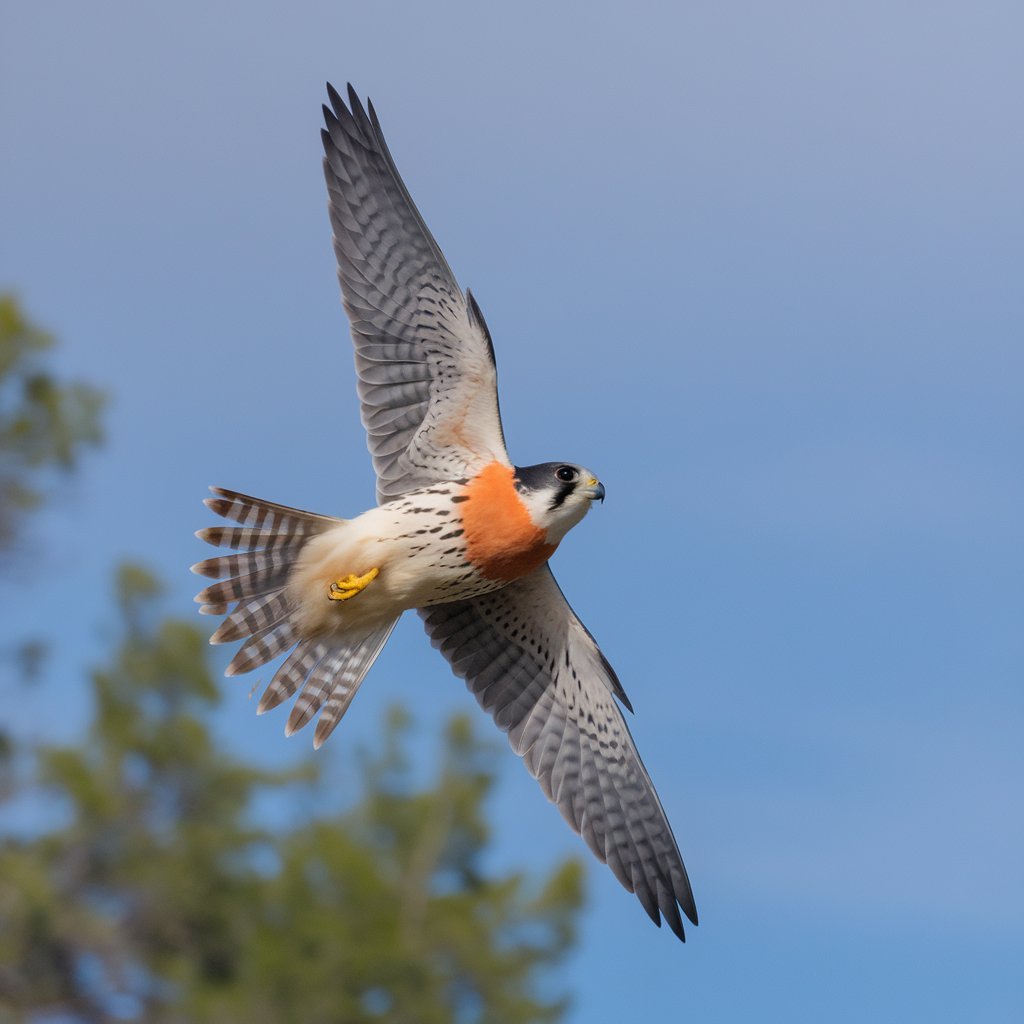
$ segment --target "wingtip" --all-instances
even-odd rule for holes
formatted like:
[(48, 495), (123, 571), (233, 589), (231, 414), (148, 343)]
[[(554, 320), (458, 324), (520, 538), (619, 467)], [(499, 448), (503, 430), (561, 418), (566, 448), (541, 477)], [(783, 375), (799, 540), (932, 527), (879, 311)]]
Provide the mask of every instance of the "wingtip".
[(666, 922), (671, 930), (681, 942), (686, 942), (684, 926), (679, 911), (679, 906), (673, 897), (669, 896), (669, 902), (662, 909), (663, 918)]
[(327, 94), (332, 106), (336, 109), (339, 104), (343, 105), (343, 101), (340, 95), (331, 82), (327, 81), (326, 86)]
[(684, 928), (677, 908), (675, 914), (669, 914), (665, 910), (661, 910), (657, 926), (661, 929), (663, 921), (668, 926), (668, 930), (682, 943), (686, 944), (686, 937)]
[(496, 357), (491, 335), (481, 309), (471, 290), (467, 287), (466, 291), (467, 309), (471, 325), (477, 327), (483, 335), (486, 343), (488, 352), (492, 365), (496, 367)]
[(680, 861), (679, 868), (681, 869), (678, 873), (673, 870), (671, 878), (676, 901), (688, 920), (695, 926), (699, 925), (698, 914), (691, 886), (685, 868)]

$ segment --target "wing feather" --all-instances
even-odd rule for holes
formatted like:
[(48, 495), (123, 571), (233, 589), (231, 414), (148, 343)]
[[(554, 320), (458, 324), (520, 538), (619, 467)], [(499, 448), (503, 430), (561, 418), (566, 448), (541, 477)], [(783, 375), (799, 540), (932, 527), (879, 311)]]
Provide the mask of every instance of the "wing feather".
[(496, 592), (473, 599), (421, 610), (429, 636), (494, 720), (565, 818), (626, 889), (633, 891), (656, 924), (663, 918), (681, 939), (684, 935), (679, 909), (696, 925), (697, 916), (689, 881), (668, 821), (615, 699), (629, 706), (619, 681), (593, 639), (566, 602), (547, 566)]
[(328, 84), (330, 107), (324, 107), (324, 166), (340, 285), (354, 340), (361, 412), (378, 481), (378, 500), (389, 500), (415, 487), (472, 474), (493, 460), (509, 465), (500, 423), (493, 348), (482, 314), (471, 295), (464, 295), (441, 251), (414, 204), (393, 162), (371, 103), (368, 113), (350, 86), (347, 102)]

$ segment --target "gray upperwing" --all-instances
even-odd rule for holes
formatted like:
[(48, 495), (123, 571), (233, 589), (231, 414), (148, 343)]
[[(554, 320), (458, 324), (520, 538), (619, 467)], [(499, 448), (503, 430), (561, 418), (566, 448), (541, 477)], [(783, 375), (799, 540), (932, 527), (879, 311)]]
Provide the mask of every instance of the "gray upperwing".
[(462, 293), (443, 255), (413, 203), (389, 153), (371, 103), (368, 115), (350, 85), (348, 106), (329, 84), (330, 108), (324, 106), (324, 166), (340, 283), (352, 330), (362, 418), (378, 479), (378, 500), (383, 502), (419, 486), (471, 475), (493, 460), (509, 463), (501, 430), (493, 348), (479, 308)]
[(679, 908), (696, 925), (697, 914), (687, 874), (668, 821), (614, 697), (622, 689), (595, 642), (569, 606), (546, 565), (529, 576), (491, 594), (420, 610), (431, 640), (504, 732), (515, 750), (572, 827), (629, 891), (634, 891), (650, 917), (660, 926), (659, 910), (677, 936), (685, 939)]

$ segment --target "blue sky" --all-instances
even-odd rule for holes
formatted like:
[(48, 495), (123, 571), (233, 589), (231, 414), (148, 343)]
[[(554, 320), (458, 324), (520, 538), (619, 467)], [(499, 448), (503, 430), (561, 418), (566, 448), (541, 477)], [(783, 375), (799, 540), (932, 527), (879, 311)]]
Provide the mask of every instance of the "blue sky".
[[(110, 566), (122, 556), (146, 560), (168, 581), (168, 608), (190, 615), (205, 486), (213, 483), (344, 516), (371, 504), (374, 484), (358, 421), (349, 342), (334, 275), (317, 138), (325, 78), (372, 96), (402, 173), (460, 280), (474, 289), (496, 340), (506, 434), (515, 461), (576, 460), (599, 471), (610, 496), (566, 541), (553, 564), (567, 594), (616, 666), (638, 713), (630, 723), (683, 847), (703, 921), (684, 948), (654, 928), (607, 871), (594, 865), (581, 945), (563, 978), (576, 995), (572, 1024), (644, 1018), (716, 1021), (1019, 1020), (1024, 1012), (1024, 885), (1022, 632), (1024, 139), (1020, 130), (1024, 15), (1018, 3), (534, 4), (196, 4), (25, 4), (8, 14), (0, 44), (0, 287), (17, 289), (31, 315), (60, 335), (59, 368), (110, 390), (109, 443), (34, 527), (39, 561), (4, 591), (6, 638), (61, 627), (48, 684), (5, 704), (5, 716), (26, 736), (75, 736), (88, 714), (81, 667), (100, 658), (111, 633)], [(428, 737), (445, 715), (474, 705), (410, 617), (394, 638), (326, 752), (344, 784), (346, 750), (373, 741), (383, 709), (395, 699), (414, 707)], [(509, 753), (494, 804), (497, 865), (536, 864), (582, 849)], [(283, 739), (284, 716), (254, 717), (244, 683), (230, 689), (218, 727), (237, 751), (281, 763), (309, 738)]]

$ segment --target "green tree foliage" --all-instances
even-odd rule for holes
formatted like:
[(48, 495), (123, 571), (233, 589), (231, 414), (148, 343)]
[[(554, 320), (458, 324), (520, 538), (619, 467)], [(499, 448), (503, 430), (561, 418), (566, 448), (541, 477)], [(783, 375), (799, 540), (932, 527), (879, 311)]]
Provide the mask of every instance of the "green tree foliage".
[(30, 786), (9, 786), (7, 796), (28, 794), (54, 808), (54, 827), (35, 837), (0, 836), (0, 1021), (291, 1022), (415, 1022), (419, 1024), (556, 1021), (565, 1003), (551, 994), (544, 975), (569, 949), (582, 896), (580, 866), (569, 860), (540, 880), (488, 871), (483, 860), (490, 835), (483, 808), (493, 781), (494, 748), (477, 740), (466, 719), (456, 717), (447, 730), (438, 773), (428, 789), (416, 786), (401, 751), (408, 721), (397, 711), (387, 721), (379, 752), (362, 758), (358, 775), (346, 774), (343, 787), (359, 799), (352, 808), (276, 831), (254, 825), (253, 800), (275, 790), (284, 798), (303, 786), (336, 793), (340, 783), (318, 780), (313, 760), (290, 772), (268, 772), (231, 756), (214, 739), (207, 720), (219, 696), (202, 631), (188, 622), (158, 618), (158, 586), (146, 572), (132, 567), (120, 572), (121, 638), (110, 664), (92, 673), (95, 716), (81, 745), (37, 750)]
[(99, 392), (84, 383), (59, 383), (46, 368), (44, 359), (55, 343), (53, 337), (28, 321), (12, 294), (0, 294), (0, 551), (10, 548), (26, 511), (39, 503), (44, 493), (47, 471), (73, 469), (83, 448), (101, 440), (100, 415), (103, 400)]

